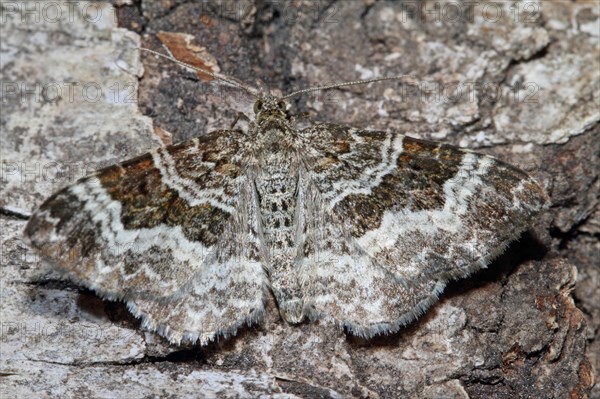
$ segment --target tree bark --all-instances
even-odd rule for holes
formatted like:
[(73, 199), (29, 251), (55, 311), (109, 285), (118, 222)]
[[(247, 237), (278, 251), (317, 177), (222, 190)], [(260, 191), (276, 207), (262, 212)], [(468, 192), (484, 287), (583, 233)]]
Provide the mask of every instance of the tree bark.
[[(171, 0), (156, 2), (123, 0), (113, 6), (103, 3), (43, 2), (2, 4), (2, 189), (0, 216), (2, 226), (0, 394), (4, 397), (233, 397), (494, 398), (600, 398), (600, 391), (593, 383), (599, 369), (600, 265), (600, 8), (596, 1), (512, 2), (391, 2), (382, 1), (212, 2), (200, 4)], [(418, 88), (392, 81), (294, 97), (292, 113), (308, 113), (311, 119), (363, 128), (398, 130), (408, 135), (463, 146), (498, 157), (529, 172), (546, 190), (553, 204), (537, 223), (484, 271), (452, 283), (427, 315), (397, 333), (365, 341), (318, 323), (291, 326), (281, 320), (271, 299), (264, 324), (243, 329), (237, 336), (205, 347), (171, 345), (158, 335), (144, 330), (120, 302), (101, 301), (94, 293), (58, 279), (24, 243), (21, 235), (29, 214), (53, 192), (97, 168), (138, 155), (164, 143), (176, 142), (229, 126), (240, 110), (251, 116), (252, 100), (166, 61), (137, 52), (140, 44), (158, 50), (167, 40), (177, 41), (177, 50), (198, 65), (285, 93), (302, 87), (405, 73), (418, 81)]]

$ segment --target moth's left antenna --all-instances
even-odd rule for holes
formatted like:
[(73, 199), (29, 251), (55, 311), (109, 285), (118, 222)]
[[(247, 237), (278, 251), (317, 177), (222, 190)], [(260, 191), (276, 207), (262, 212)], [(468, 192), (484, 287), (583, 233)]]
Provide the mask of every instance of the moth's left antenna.
[(213, 78), (227, 83), (248, 93), (256, 98), (261, 98), (257, 90), (243, 83), (221, 74), (214, 72), (209, 71), (205, 69), (191, 65), (187, 63), (180, 61), (175, 58), (153, 50), (141, 47), (138, 48), (138, 49), (152, 54), (157, 56), (171, 61), (181, 66), (200, 72), (209, 76)]

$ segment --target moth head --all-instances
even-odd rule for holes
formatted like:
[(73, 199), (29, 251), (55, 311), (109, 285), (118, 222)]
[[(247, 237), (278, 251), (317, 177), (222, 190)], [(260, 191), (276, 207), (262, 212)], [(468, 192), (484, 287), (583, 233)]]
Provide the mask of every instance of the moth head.
[(254, 107), (254, 111), (256, 115), (256, 118), (259, 123), (266, 120), (280, 119), (282, 118), (287, 119), (287, 104), (284, 100), (271, 96), (265, 96), (260, 98), (255, 102)]

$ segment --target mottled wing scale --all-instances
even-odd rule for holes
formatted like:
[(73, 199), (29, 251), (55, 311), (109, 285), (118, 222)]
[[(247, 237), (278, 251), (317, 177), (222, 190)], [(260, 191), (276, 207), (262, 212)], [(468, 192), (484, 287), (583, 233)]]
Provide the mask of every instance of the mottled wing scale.
[(463, 277), (484, 267), (530, 224), (532, 220), (543, 208), (547, 199), (540, 187), (527, 174), (494, 158), (443, 144), (414, 139), (395, 133), (364, 131), (328, 124), (320, 124), (300, 132), (303, 142), (311, 143), (307, 153), (307, 187), (311, 187), (313, 207), (320, 208), (320, 217), (327, 230), (321, 240), (305, 240), (304, 249), (306, 257), (328, 260), (322, 264), (306, 261), (308, 265), (304, 282), (307, 313), (313, 318), (324, 316), (334, 319), (354, 333), (366, 337), (395, 330), (419, 316), (435, 301), (449, 279)]
[(141, 317), (145, 326), (160, 333), (172, 342), (179, 343), (183, 341), (198, 342), (205, 344), (219, 336), (232, 336), (242, 324), (254, 324), (262, 319), (264, 312), (264, 300), (268, 294), (268, 278), (262, 265), (264, 258), (255, 193), (250, 184), (245, 184), (240, 193), (237, 207), (223, 233), (208, 256), (201, 262), (200, 266), (189, 281), (174, 295), (166, 301), (159, 301), (144, 299), (135, 299), (128, 301), (129, 310), (137, 317)]
[[(258, 319), (263, 311), (264, 288), (268, 280), (258, 260), (260, 245), (255, 222), (256, 212), (248, 198), (252, 190), (240, 163), (242, 135), (233, 131), (218, 131), (177, 145), (158, 149), (135, 159), (102, 170), (53, 195), (32, 216), (25, 230), (26, 237), (41, 254), (55, 264), (55, 269), (73, 281), (96, 291), (105, 298), (125, 300), (136, 315), (144, 318), (145, 324), (160, 331), (174, 342), (198, 338), (204, 343), (221, 333), (232, 332), (231, 326)], [(219, 296), (218, 304), (213, 301), (215, 294)]]
[(393, 273), (380, 265), (371, 257), (343, 227), (343, 221), (329, 210), (321, 194), (314, 185), (307, 182), (304, 191), (300, 196), (302, 200), (301, 222), (302, 238), (299, 243), (297, 276), (303, 288), (304, 314), (312, 320), (320, 319), (331, 320), (346, 328), (355, 335), (370, 337), (377, 333), (393, 331), (408, 321), (405, 314), (417, 306), (425, 307), (430, 304), (419, 304), (420, 293), (426, 299), (430, 282), (410, 286), (399, 281)]
[(288, 121), (282, 102), (267, 96), (257, 102), (257, 116), (247, 135), (234, 131), (217, 131), (178, 145), (158, 149), (133, 160), (101, 170), (50, 197), (32, 216), (25, 233), (34, 247), (55, 264), (54, 268), (75, 282), (97, 291), (102, 297), (125, 300), (130, 310), (148, 326), (177, 344), (184, 340), (205, 344), (219, 335), (233, 335), (242, 324), (260, 321), (264, 312), (264, 302), (269, 290), (276, 296), (282, 317), (292, 324), (305, 318), (332, 320), (364, 338), (396, 330), (415, 319), (434, 303), (450, 279), (464, 277), (484, 267), (530, 224), (548, 201), (543, 191), (527, 174), (492, 157), (391, 132), (363, 131), (331, 124), (319, 124), (298, 132)]

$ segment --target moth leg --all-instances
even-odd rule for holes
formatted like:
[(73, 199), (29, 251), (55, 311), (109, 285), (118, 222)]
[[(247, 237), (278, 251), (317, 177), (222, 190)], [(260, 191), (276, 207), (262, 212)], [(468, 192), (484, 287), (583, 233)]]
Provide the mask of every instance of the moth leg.
[(234, 128), (240, 120), (243, 120), (249, 123), (251, 120), (246, 114), (240, 111), (241, 112), (238, 112), (233, 122), (231, 123), (230, 128), (230, 129), (234, 129)]

